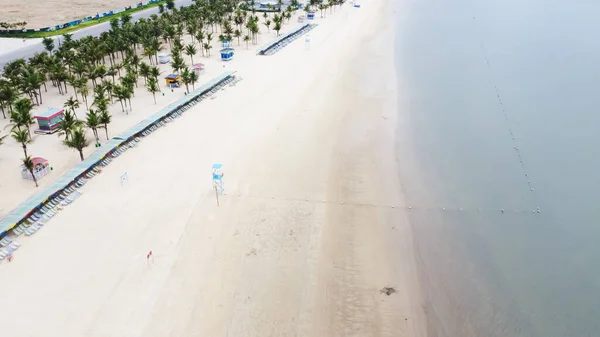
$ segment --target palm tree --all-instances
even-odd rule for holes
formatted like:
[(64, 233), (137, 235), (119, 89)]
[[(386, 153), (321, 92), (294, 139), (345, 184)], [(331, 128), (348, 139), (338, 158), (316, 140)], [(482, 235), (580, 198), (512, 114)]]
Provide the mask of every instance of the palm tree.
[(151, 68), (147, 63), (143, 62), (142, 62), (139, 67), (139, 75), (145, 78), (144, 79), (145, 84), (147, 84), (148, 77), (152, 76), (151, 75)]
[(40, 71), (34, 67), (28, 66), (23, 68), (19, 76), (21, 90), (25, 93), (32, 99), (35, 97), (37, 105), (39, 105), (42, 103), (41, 96), (41, 87), (44, 82), (44, 77)]
[(34, 164), (31, 158), (31, 157), (26, 155), (25, 158), (22, 159), (23, 166), (28, 170), (31, 175), (36, 186), (37, 188), (38, 186), (37, 179), (34, 174)]
[(75, 149), (79, 151), (81, 161), (85, 160), (83, 154), (83, 149), (89, 145), (89, 141), (86, 138), (85, 131), (82, 126), (77, 126), (72, 130), (70, 135), (70, 139), (64, 141), (63, 143), (67, 146)]
[(155, 104), (156, 104), (156, 99), (155, 94), (160, 91), (157, 79), (155, 78), (150, 78), (148, 81), (147, 85), (146, 85), (149, 92), (151, 92), (153, 96)]
[(66, 33), (62, 35), (64, 39), (64, 40), (63, 44), (62, 44), (64, 48), (68, 48), (67, 49), (71, 47), (72, 40), (73, 34)]
[(2, 111), (3, 116), (6, 120), (5, 108), (7, 108), (9, 112), (12, 112), (12, 107), (15, 101), (18, 99), (19, 95), (18, 91), (15, 88), (11, 81), (4, 79), (0, 79), (0, 108)]
[(274, 29), (277, 33), (277, 36), (279, 36), (279, 31), (281, 30), (282, 26), (281, 22), (280, 21), (276, 21), (278, 22), (275, 22)]
[(209, 42), (205, 43), (204, 42), (203, 47), (206, 51), (208, 56), (210, 56), (210, 49), (213, 47), (208, 43)]
[(99, 120), (100, 124), (102, 124), (105, 131), (107, 140), (109, 139), (107, 126), (111, 123), (111, 121), (112, 117), (107, 109), (100, 109)]
[(193, 87), (193, 90), (195, 90), (195, 83), (199, 80), (199, 76), (197, 72), (196, 71), (192, 71), (190, 76), (190, 80)]
[[(150, 72), (152, 77), (158, 81), (158, 78), (161, 74), (161, 72), (159, 68), (157, 67), (152, 67)], [(160, 87), (159, 88), (160, 90)]]
[[(270, 32), (270, 30), (271, 20), (269, 20), (267, 19), (264, 23), (264, 25), (268, 28), (268, 32)], [(266, 12), (265, 13), (266, 15)]]
[(126, 101), (127, 97), (127, 93), (128, 89), (123, 85), (118, 85), (114, 87), (113, 93), (114, 97), (119, 101), (122, 107), (122, 112), (125, 112)]
[(78, 87), (80, 79), (73, 75), (72, 75), (70, 76), (69, 76), (67, 81), (72, 87), (75, 94), (75, 99), (79, 100), (78, 99)]
[(193, 72), (186, 68), (183, 72), (181, 76), (182, 80), (186, 87), (186, 93), (189, 93), (189, 84), (191, 84), (191, 73)]
[(132, 15), (129, 13), (124, 13), (120, 18), (121, 24), (122, 26), (126, 25), (126, 24), (131, 22), (132, 18)]
[(65, 140), (69, 140), (69, 137), (74, 128), (79, 126), (83, 124), (82, 123), (81, 121), (77, 119), (73, 111), (69, 109), (66, 109), (64, 114), (63, 116), (63, 120), (60, 124), (58, 128), (59, 128), (59, 132), (58, 135), (60, 136), (65, 135)]
[(245, 35), (243, 38), (244, 42), (246, 42), (247, 48), (247, 49), (249, 48), (248, 43), (250, 40), (251, 39), (249, 35)]
[(172, 60), (171, 62), (171, 66), (174, 72), (178, 74), (180, 73), (180, 71), (186, 68), (185, 62), (179, 55), (175, 55)]
[(88, 113), (86, 115), (86, 121), (85, 123), (87, 127), (91, 129), (95, 137), (96, 141), (96, 143), (99, 143), (99, 137), (98, 132), (97, 130), (100, 125), (100, 121), (98, 113), (92, 109), (89, 109)]
[(12, 138), (19, 143), (20, 143), (23, 149), (25, 155), (27, 158), (27, 144), (31, 143), (31, 139), (27, 131), (28, 130), (22, 130), (16, 129), (18, 130), (13, 130), (11, 133)]
[(255, 43), (259, 42), (258, 41), (257, 36), (259, 32), (259, 27), (257, 23), (255, 21), (250, 27), (250, 31), (251, 31), (254, 37)]
[(203, 31), (201, 30), (199, 30), (196, 35), (195, 37), (201, 48), (202, 56), (204, 56), (204, 49), (202, 48), (203, 44), (203, 41), (205, 36)]
[(25, 98), (21, 98), (15, 102), (14, 107), (14, 111), (16, 115), (19, 126), (26, 127), (28, 133), (31, 139), (30, 126), (35, 123), (35, 120), (31, 113), (32, 108), (33, 110), (33, 105), (30, 99)]
[(173, 11), (171, 10), (175, 9), (175, 5), (174, 0), (166, 0), (166, 7), (167, 9)]
[(192, 44), (188, 44), (185, 48), (185, 54), (190, 57), (192, 66), (194, 64), (193, 60), (193, 56), (197, 53), (197, 50), (193, 43)]
[(54, 41), (52, 38), (48, 37), (44, 37), (42, 41), (42, 45), (43, 44), (45, 49), (51, 54), (54, 48)]
[(238, 47), (240, 44), (240, 38), (242, 34), (240, 30), (238, 29), (237, 28), (234, 32), (234, 37), (236, 37), (238, 42)]
[(74, 114), (76, 119), (78, 119), (75, 110), (76, 109), (80, 107), (80, 102), (72, 97), (71, 97), (63, 104), (64, 108), (70, 109)]
[(86, 105), (86, 109), (90, 109), (89, 108), (88, 102), (89, 88), (87, 84), (87, 80), (83, 79), (82, 78), (78, 84), (79, 93), (80, 92)]

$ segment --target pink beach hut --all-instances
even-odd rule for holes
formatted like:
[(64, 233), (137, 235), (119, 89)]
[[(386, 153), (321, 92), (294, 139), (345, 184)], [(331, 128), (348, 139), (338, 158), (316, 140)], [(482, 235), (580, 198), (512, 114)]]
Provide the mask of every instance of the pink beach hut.
[[(33, 157), (32, 160), (34, 165), (33, 172), (36, 180), (38, 180), (46, 175), (50, 173), (51, 169), (49, 163), (45, 158), (39, 157)], [(21, 174), (23, 179), (34, 180), (31, 174), (24, 165), (21, 165)]]
[(205, 65), (201, 63), (197, 63), (197, 64), (192, 65), (192, 70), (198, 74), (199, 75), (205, 69)]

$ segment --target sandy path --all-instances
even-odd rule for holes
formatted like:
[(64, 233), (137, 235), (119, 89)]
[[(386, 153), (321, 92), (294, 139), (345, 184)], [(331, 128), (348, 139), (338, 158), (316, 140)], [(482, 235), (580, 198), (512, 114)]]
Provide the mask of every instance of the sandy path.
[(16, 1), (12, 0), (0, 0), (0, 21), (7, 22), (27, 22), (26, 28), (41, 28), (64, 23), (90, 16), (107, 11), (120, 9), (129, 6), (135, 7), (139, 1), (131, 0), (105, 0), (101, 1), (85, 0), (68, 1), (50, 0), (43, 1), (23, 0)]
[[(261, 57), (239, 66), (243, 81), (187, 112), (182, 119), (155, 133), (114, 162), (84, 187), (84, 195), (26, 242), (13, 263), (0, 265), (0, 284), (0, 303), (9, 303), (0, 319), (4, 334), (16, 336), (424, 336), (410, 231), (404, 210), (385, 206), (403, 205), (393, 154), (396, 111), (391, 32), (380, 0), (353, 11), (350, 7), (333, 15), (312, 32), (311, 50), (304, 50), (304, 41), (297, 41), (272, 57)], [(209, 180), (210, 166), (217, 161), (225, 164), (226, 192), (217, 208)], [(399, 293), (386, 297), (378, 292), (384, 286), (395, 286)], [(130, 182), (121, 188), (118, 177), (127, 171)], [(152, 248), (155, 261), (147, 266), (145, 255)]]

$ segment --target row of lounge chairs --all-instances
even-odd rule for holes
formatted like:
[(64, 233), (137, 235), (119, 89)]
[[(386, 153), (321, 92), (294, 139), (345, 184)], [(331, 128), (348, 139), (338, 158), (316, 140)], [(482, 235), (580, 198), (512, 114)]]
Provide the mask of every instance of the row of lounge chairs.
[[(224, 90), (226, 85), (233, 85), (242, 79), (235, 76), (230, 76), (220, 82), (209, 90), (205, 92), (191, 100), (186, 104), (175, 110), (157, 122), (141, 132), (141, 136), (145, 137), (148, 136), (159, 128), (173, 121), (180, 116), (186, 111), (208, 97), (214, 97), (213, 95), (217, 93), (220, 90)], [(139, 138), (136, 138), (136, 141), (139, 141)], [(113, 157), (117, 157), (114, 154)]]
[[(122, 154), (129, 149), (134, 147), (140, 142), (141, 138), (137, 136), (112, 151), (110, 155), (105, 157), (99, 164), (95, 166), (85, 174), (85, 178), (81, 178), (65, 189), (58, 195), (47, 201), (38, 209), (12, 230), (12, 236), (24, 235), (29, 236), (34, 234), (46, 224), (59, 211), (77, 199), (82, 194), (78, 189), (84, 185), (87, 181), (100, 173), (102, 168), (107, 166), (112, 160)], [(176, 119), (193, 106), (222, 89), (227, 85), (234, 85), (242, 78), (231, 76), (220, 82), (209, 91), (200, 95), (185, 105), (174, 111), (142, 132), (141, 136), (146, 136), (150, 134), (160, 127)], [(6, 236), (0, 241), (0, 261), (11, 255), (20, 245), (13, 241), (12, 237)]]
[(265, 49), (262, 55), (272, 55), (288, 45), (289, 44), (316, 27), (316, 24), (310, 24), (302, 29), (288, 36), (281, 39)]
[(9, 256), (21, 246), (18, 242), (14, 241), (10, 236), (6, 236), (0, 240), (0, 262)]
[(24, 235), (29, 236), (33, 234), (43, 227), (45, 224), (61, 210), (80, 196), (81, 192), (77, 189), (85, 184), (85, 179), (80, 179), (72, 185), (68, 187), (59, 195), (47, 201), (36, 211), (18, 225), (17, 227), (13, 228), (12, 232), (15, 236)]

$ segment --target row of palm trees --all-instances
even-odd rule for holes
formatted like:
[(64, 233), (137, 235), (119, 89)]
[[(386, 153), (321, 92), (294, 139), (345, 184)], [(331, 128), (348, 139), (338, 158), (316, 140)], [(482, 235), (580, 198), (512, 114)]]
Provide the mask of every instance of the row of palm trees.
[[(139, 85), (139, 78), (143, 76), (145, 88), (151, 93), (156, 105), (156, 94), (161, 91), (159, 80), (158, 56), (168, 45), (171, 55), (171, 67), (175, 73), (179, 73), (188, 93), (190, 84), (194, 90), (199, 75), (187, 66), (184, 55), (188, 57), (192, 64), (198, 51), (204, 56), (209, 56), (215, 34), (223, 41), (243, 40), (248, 48), (249, 42), (257, 44), (260, 31), (259, 19), (254, 9), (254, 0), (250, 1), (251, 11), (240, 10), (238, 0), (197, 0), (188, 7), (176, 8), (173, 1), (169, 0), (159, 14), (133, 23), (131, 15), (127, 13), (110, 21), (110, 29), (96, 38), (89, 36), (74, 41), (71, 34), (65, 34), (61, 44), (56, 47), (54, 39), (46, 38), (42, 41), (46, 51), (35, 55), (28, 60), (20, 59), (5, 64), (3, 77), (0, 81), (0, 110), (5, 118), (10, 118), (10, 136), (22, 146), (24, 153), (23, 163), (26, 168), (30, 160), (26, 147), (32, 142), (30, 126), (35, 122), (31, 113), (34, 106), (43, 104), (43, 94), (53, 87), (62, 95), (69, 96), (65, 103), (64, 119), (60, 126), (59, 136), (64, 136), (63, 144), (77, 150), (83, 160), (83, 149), (91, 143), (86, 137), (86, 129), (90, 129), (97, 144), (100, 140), (99, 130), (104, 129), (105, 137), (109, 138), (108, 127), (112, 118), (108, 108), (118, 100), (124, 114), (132, 111), (131, 99)], [(298, 1), (294, 0), (284, 11), (281, 0), (278, 13), (263, 13), (264, 25), (269, 31), (273, 22), (273, 29), (279, 34), (285, 19), (289, 20), (298, 8)], [(85, 118), (80, 119), (76, 112), (80, 107), (83, 102), (87, 111)], [(322, 4), (315, 0), (311, 0), (307, 7), (312, 8)], [(183, 44), (183, 38), (187, 33), (191, 38), (191, 43)], [(331, 5), (342, 4), (340, 0), (329, 0)], [(0, 145), (7, 136), (0, 137)]]

